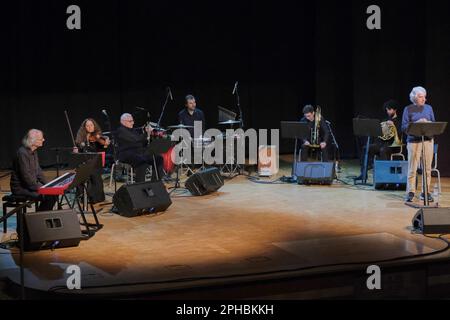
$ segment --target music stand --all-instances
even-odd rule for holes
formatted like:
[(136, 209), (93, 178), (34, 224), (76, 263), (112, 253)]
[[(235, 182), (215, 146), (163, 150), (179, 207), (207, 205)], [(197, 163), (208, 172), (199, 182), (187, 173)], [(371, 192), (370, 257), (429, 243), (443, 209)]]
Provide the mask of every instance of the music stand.
[(440, 135), (445, 131), (448, 122), (416, 122), (414, 123), (410, 123), (407, 128), (406, 133), (411, 136), (421, 137), (422, 150), (421, 151), (422, 173), (422, 188), (424, 195), (424, 207), (429, 207), (428, 194), (427, 174), (426, 165), (426, 161), (424, 145), (425, 137), (432, 137)]
[(291, 178), (294, 179), (295, 167), (297, 160), (297, 153), (298, 139), (308, 139), (310, 136), (310, 126), (306, 123), (295, 121), (281, 121), (280, 124), (281, 130), (281, 134), (282, 138), (287, 139), (295, 139), (294, 155), (294, 159), (291, 172)]
[(170, 148), (177, 144), (177, 142), (176, 141), (172, 141), (168, 139), (155, 139), (151, 141), (150, 140), (149, 146), (148, 144), (147, 151), (148, 155), (152, 156), (153, 160), (153, 167), (155, 171), (156, 175), (156, 179), (159, 180), (159, 176), (157, 168), (155, 156), (158, 155), (168, 152)]
[(80, 153), (71, 153), (71, 157), (69, 161), (69, 168), (73, 168), (74, 169), (78, 168), (81, 164), (83, 164), (92, 159), (94, 159), (99, 162), (95, 165), (99, 166), (96, 168), (100, 168), (103, 167), (103, 156), (101, 152), (84, 152)]
[(365, 154), (363, 162), (362, 179), (355, 179), (354, 182), (355, 186), (357, 180), (361, 180), (363, 185), (367, 185), (368, 167), (369, 146), (370, 146), (372, 136), (373, 137), (377, 137), (382, 135), (382, 131), (379, 119), (369, 119), (353, 118), (353, 132), (355, 136), (363, 137), (367, 137)]
[(97, 231), (103, 227), (99, 222), (95, 209), (92, 203), (88, 200), (93, 216), (94, 216), (95, 224), (88, 223), (85, 214), (85, 205), (81, 205), (80, 197), (87, 195), (87, 190), (85, 184), (89, 179), (92, 174), (98, 167), (99, 163), (98, 158), (93, 158), (78, 166), (74, 179), (70, 185), (67, 190), (70, 190), (80, 188), (82, 192), (82, 196), (75, 194), (75, 200), (77, 203), (83, 222), (83, 224), (86, 228), (85, 232), (88, 238), (92, 236)]

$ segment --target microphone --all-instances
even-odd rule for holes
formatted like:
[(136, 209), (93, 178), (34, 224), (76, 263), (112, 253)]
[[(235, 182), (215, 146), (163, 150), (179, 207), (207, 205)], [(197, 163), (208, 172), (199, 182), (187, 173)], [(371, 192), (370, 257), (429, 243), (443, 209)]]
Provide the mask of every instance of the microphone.
[(170, 87), (167, 87), (168, 93), (171, 100), (173, 101), (173, 98), (172, 93)]
[(236, 92), (238, 85), (238, 81), (236, 81), (233, 89), (232, 95), (234, 95)]
[(108, 114), (106, 110), (107, 109), (103, 109), (101, 112), (107, 117), (108, 117)]

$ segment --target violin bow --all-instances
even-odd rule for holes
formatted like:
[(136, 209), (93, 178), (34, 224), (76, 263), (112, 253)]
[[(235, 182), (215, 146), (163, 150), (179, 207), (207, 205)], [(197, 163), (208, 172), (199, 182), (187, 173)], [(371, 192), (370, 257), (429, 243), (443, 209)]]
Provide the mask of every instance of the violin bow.
[(70, 122), (67, 110), (64, 111), (66, 119), (66, 120), (69, 130), (72, 140), (74, 148), (75, 147), (76, 147), (75, 139), (74, 136)]

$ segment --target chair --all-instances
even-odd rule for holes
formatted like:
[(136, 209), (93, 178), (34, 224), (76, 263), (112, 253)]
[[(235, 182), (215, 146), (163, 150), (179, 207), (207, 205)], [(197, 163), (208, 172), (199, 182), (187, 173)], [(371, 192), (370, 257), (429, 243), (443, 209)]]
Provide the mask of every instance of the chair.
[(438, 157), (438, 144), (434, 144), (434, 159), (431, 171), (432, 173), (435, 172), (437, 176), (438, 182), (438, 186), (439, 194), (441, 194), (441, 187), (440, 172), (437, 167)]
[(403, 153), (403, 147), (404, 145), (403, 144), (398, 147), (399, 149), (400, 150), (396, 153), (392, 153), (390, 157), (391, 161), (395, 160), (394, 159), (394, 157), (399, 157), (403, 160), (401, 161), (405, 161), (405, 157)]
[(122, 174), (125, 169), (125, 174), (126, 178), (125, 183), (128, 184), (133, 184), (134, 182), (134, 168), (129, 164), (123, 163), (118, 161), (114, 162), (111, 168), (110, 182), (109, 185), (111, 189), (112, 185), (113, 179), (116, 184), (116, 170), (122, 170)]
[[(438, 144), (434, 144), (433, 155), (433, 159), (431, 173), (432, 175), (434, 171), (435, 172), (437, 176), (438, 184), (438, 191), (440, 195), (441, 193), (441, 185), (440, 172), (437, 167), (438, 157)], [(422, 174), (422, 171), (421, 162), (419, 162), (418, 170), (417, 171)], [(416, 175), (416, 189), (418, 185), (418, 178)]]
[[(8, 208), (16, 208), (31, 200), (27, 197), (10, 194), (6, 195), (2, 198), (3, 206), (2, 218), (3, 222), (3, 233), (7, 233), (7, 220), (10, 216), (7, 211), (8, 211)], [(35, 200), (34, 203), (37, 207), (37, 203)], [(25, 209), (25, 214), (26, 212), (26, 207)]]

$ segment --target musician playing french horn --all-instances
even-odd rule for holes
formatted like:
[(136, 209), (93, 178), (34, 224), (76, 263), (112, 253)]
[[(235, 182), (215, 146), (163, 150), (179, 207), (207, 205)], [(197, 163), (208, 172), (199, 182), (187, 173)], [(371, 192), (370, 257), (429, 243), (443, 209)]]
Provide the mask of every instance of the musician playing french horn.
[[(387, 116), (385, 120), (380, 124), (382, 129), (382, 136), (378, 137), (373, 143), (369, 145), (368, 159), (368, 169), (372, 169), (374, 158), (376, 155), (378, 160), (390, 160), (392, 154), (400, 151), (402, 140), (401, 120), (397, 113), (398, 107), (398, 103), (393, 99), (386, 101), (383, 105), (383, 109)], [(355, 179), (359, 179), (362, 177), (363, 165), (363, 161), (366, 147), (364, 145), (361, 158), (361, 176)]]
[(307, 123), (310, 128), (311, 135), (310, 139), (303, 139), (301, 146), (301, 161), (307, 161), (310, 154), (313, 150), (320, 151), (321, 155), (321, 160), (326, 163), (329, 159), (328, 144), (330, 134), (328, 125), (326, 121), (321, 114), (321, 110), (319, 106), (318, 106), (316, 111), (312, 105), (306, 105), (303, 109), (303, 116), (300, 122)]

